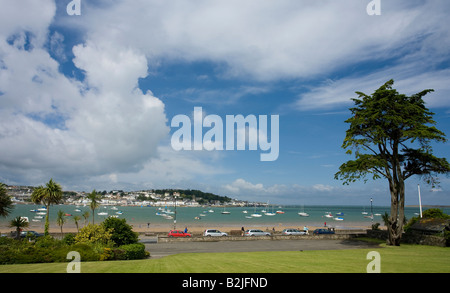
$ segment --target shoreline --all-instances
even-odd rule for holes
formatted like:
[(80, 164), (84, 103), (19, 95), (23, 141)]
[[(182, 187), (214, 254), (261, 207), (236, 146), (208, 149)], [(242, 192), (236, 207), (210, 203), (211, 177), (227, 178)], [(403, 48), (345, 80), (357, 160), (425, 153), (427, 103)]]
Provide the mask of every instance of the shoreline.
[[(213, 224), (209, 225), (206, 223), (191, 225), (184, 225), (181, 223), (176, 225), (176, 230), (183, 230), (187, 227), (189, 233), (201, 234), (206, 229), (217, 229), (223, 232), (229, 233), (232, 230), (241, 230), (242, 225), (222, 223), (220, 224)], [(151, 224), (148, 227), (146, 223), (135, 223), (131, 225), (134, 232), (141, 233), (161, 233), (168, 232), (174, 228), (173, 223), (157, 224)], [(272, 231), (274, 228), (276, 232), (280, 232), (284, 229), (289, 228), (295, 228), (303, 231), (303, 226), (284, 224), (269, 225), (263, 224), (251, 224), (243, 226), (245, 230), (250, 229), (260, 229), (264, 231)], [(311, 232), (316, 229), (323, 228), (334, 228), (337, 230), (351, 230), (370, 229), (372, 225), (366, 225), (355, 223), (349, 223), (349, 225), (345, 225), (345, 223), (338, 223), (341, 225), (327, 225), (326, 227), (317, 225), (307, 225), (307, 227)], [(44, 229), (43, 224), (38, 225), (29, 224), (31, 225), (23, 230), (28, 231), (35, 231), (39, 233), (44, 233)], [(75, 225), (71, 223), (63, 226), (63, 233), (77, 233), (77, 229)], [(60, 227), (50, 223), (49, 233), (56, 234), (61, 232)], [(0, 233), (7, 234), (15, 229), (2, 225), (0, 228)], [(85, 225), (82, 224), (78, 226), (80, 230)], [(384, 229), (385, 227), (380, 225), (379, 229)]]

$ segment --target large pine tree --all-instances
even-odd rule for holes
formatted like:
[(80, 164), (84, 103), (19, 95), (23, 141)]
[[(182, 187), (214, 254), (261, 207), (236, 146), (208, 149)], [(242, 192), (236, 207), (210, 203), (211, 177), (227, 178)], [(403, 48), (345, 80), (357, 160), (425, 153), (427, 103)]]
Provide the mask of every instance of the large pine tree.
[(393, 245), (400, 245), (404, 222), (405, 186), (405, 180), (414, 175), (422, 176), (425, 181), (433, 186), (439, 183), (436, 175), (450, 172), (450, 166), (446, 159), (435, 157), (430, 142), (446, 142), (445, 134), (434, 126), (433, 113), (425, 107), (423, 97), (434, 90), (429, 89), (410, 96), (400, 94), (392, 87), (395, 81), (391, 80), (383, 85), (370, 96), (357, 91), (359, 98), (352, 99), (356, 106), (350, 109), (352, 117), (345, 121), (350, 124), (342, 146), (350, 154), (355, 154), (355, 160), (351, 160), (341, 165), (334, 178), (344, 180), (344, 185), (363, 178), (370, 174), (373, 179), (384, 178), (388, 180), (391, 199), (391, 207), (388, 226), (389, 235), (388, 244)]

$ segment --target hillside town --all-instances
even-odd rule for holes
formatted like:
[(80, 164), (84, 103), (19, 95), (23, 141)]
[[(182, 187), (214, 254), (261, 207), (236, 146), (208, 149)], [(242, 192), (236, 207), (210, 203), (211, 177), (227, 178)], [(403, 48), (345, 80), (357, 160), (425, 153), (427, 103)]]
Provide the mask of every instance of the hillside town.
[[(183, 206), (187, 207), (210, 206), (245, 206), (249, 205), (264, 206), (268, 204), (257, 202), (257, 203), (239, 200), (200, 191), (196, 190), (168, 189), (151, 189), (153, 190), (130, 191), (117, 190), (105, 191), (96, 191), (103, 196), (100, 202), (101, 205), (122, 206), (153, 206), (157, 207), (168, 206)], [(7, 192), (15, 203), (20, 204), (24, 204), (31, 203), (31, 195), (34, 189), (34, 186), (6, 186)], [(86, 197), (90, 192), (80, 191), (63, 191), (63, 204), (86, 205), (91, 201)]]

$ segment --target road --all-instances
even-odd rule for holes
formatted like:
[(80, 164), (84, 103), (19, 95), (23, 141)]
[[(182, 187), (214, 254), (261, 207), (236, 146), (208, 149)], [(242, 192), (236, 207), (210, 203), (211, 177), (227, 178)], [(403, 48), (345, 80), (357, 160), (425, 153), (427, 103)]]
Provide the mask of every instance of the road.
[(343, 240), (327, 240), (323, 239), (313, 240), (262, 240), (240, 241), (217, 241), (199, 242), (195, 241), (181, 242), (176, 241), (163, 243), (146, 243), (145, 239), (142, 239), (146, 247), (146, 250), (150, 252), (152, 258), (156, 258), (181, 253), (201, 253), (224, 252), (242, 252), (265, 251), (289, 251), (312, 250), (330, 250), (347, 249), (370, 248), (375, 246), (375, 245), (359, 241)]

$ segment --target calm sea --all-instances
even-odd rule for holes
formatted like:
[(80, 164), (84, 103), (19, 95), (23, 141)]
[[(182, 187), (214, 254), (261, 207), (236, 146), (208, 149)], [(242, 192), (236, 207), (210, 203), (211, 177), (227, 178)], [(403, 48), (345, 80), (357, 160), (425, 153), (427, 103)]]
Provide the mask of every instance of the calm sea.
[[(265, 208), (267, 212), (283, 211), (272, 216), (264, 215), (263, 208), (243, 207), (228, 207), (224, 209), (230, 214), (222, 214), (224, 208), (214, 207), (176, 207), (176, 218), (177, 228), (192, 225), (212, 228), (223, 226), (263, 226), (267, 227), (290, 226), (294, 227), (313, 226), (323, 226), (325, 222), (330, 226), (341, 228), (360, 226), (365, 226), (369, 227), (372, 223), (372, 218), (367, 218), (373, 211), (374, 217), (373, 222), (383, 225), (382, 216), (385, 212), (389, 213), (390, 207), (374, 206), (371, 211), (370, 206), (303, 206), (285, 206)], [(150, 223), (150, 228), (154, 225), (173, 225), (175, 218), (175, 214), (169, 214), (172, 218), (161, 217), (162, 211), (156, 207), (138, 206), (118, 206), (114, 210), (112, 206), (100, 206), (95, 213), (95, 223), (101, 222), (105, 217), (113, 215), (126, 219), (127, 223), (144, 228)], [(28, 217), (32, 228), (44, 228), (44, 218), (40, 219), (36, 212), (32, 211), (42, 207), (37, 205), (17, 205), (8, 217), (0, 219), (0, 225), (3, 231), (8, 225), (9, 221), (17, 216)], [(56, 227), (56, 215), (59, 210), (71, 215), (79, 215), (81, 219), (79, 223), (84, 223), (83, 213), (87, 211), (91, 214), (91, 209), (87, 206), (77, 207), (73, 205), (55, 205), (50, 207), (50, 223), (52, 227)], [(406, 207), (405, 216), (409, 219), (419, 213), (419, 207)], [(69, 216), (65, 225), (74, 226), (74, 220)], [(309, 214), (309, 217), (301, 217), (298, 213), (303, 211)], [(442, 208), (445, 213), (450, 214), (450, 208)], [(260, 213), (262, 217), (250, 217), (255, 213)], [(171, 212), (175, 212), (175, 207), (168, 207)], [(328, 213), (332, 213), (332, 218), (326, 217)], [(98, 215), (98, 213), (108, 213), (108, 215)], [(89, 220), (93, 219), (90, 215)], [(338, 216), (341, 220), (337, 220)]]

